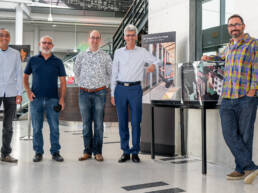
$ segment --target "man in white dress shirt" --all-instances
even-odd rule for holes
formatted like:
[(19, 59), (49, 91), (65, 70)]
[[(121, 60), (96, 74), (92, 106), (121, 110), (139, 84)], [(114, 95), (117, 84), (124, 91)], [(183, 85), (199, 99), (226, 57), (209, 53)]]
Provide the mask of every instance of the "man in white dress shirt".
[[(126, 46), (115, 51), (112, 70), (111, 93), (111, 103), (116, 106), (117, 113), (119, 122), (119, 131), (121, 143), (121, 148), (123, 152), (121, 157), (118, 162), (120, 163), (125, 162), (130, 159), (130, 154), (132, 154), (132, 161), (136, 163), (140, 162), (138, 154), (140, 150), (140, 136), (141, 130), (140, 126), (142, 117), (142, 94), (141, 81), (143, 80), (144, 64), (150, 64), (147, 69), (147, 72), (154, 72), (155, 68), (159, 64), (159, 60), (149, 53), (146, 49), (136, 46), (137, 36), (137, 28), (133, 25), (129, 24), (124, 30), (124, 38), (126, 42)], [(132, 148), (129, 148), (129, 139), (128, 116), (128, 105), (131, 113), (132, 137)]]
[(10, 37), (10, 32), (6, 29), (2, 28), (0, 31), (0, 69), (1, 67), (0, 76), (0, 106), (3, 102), (4, 110), (3, 129), (2, 136), (1, 161), (16, 163), (18, 160), (12, 157), (10, 154), (12, 150), (10, 145), (12, 140), (13, 130), (12, 123), (16, 113), (16, 104), (21, 104), (22, 100), (23, 87), (22, 82), (22, 67), (20, 55), (18, 51), (13, 49), (9, 47)]

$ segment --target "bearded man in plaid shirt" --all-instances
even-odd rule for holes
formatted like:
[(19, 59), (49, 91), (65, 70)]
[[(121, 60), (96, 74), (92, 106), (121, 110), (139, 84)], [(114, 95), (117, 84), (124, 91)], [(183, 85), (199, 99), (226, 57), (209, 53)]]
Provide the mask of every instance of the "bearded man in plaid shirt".
[(220, 113), (223, 135), (226, 142), (235, 159), (236, 166), (235, 171), (227, 175), (227, 180), (237, 180), (244, 179), (244, 182), (248, 184), (252, 183), (255, 178), (258, 174), (258, 166), (252, 161), (253, 141), (254, 125), (256, 117), (257, 106), (258, 76), (258, 39), (252, 38), (249, 34), (244, 33), (245, 25), (242, 17), (238, 15), (232, 15), (228, 20), (228, 31), (232, 38), (222, 53), (218, 56), (203, 56), (202, 60), (206, 61), (210, 60), (215, 61), (225, 61), (225, 65), (224, 80), (222, 94), (223, 99), (221, 104)]

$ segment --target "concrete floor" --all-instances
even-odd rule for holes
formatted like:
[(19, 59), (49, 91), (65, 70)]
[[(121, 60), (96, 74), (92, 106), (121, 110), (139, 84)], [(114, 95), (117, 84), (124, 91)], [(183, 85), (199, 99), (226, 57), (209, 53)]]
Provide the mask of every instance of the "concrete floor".
[[(20, 137), (26, 135), (28, 121), (16, 121), (14, 124), (13, 151), (12, 155), (19, 159), (18, 164), (12, 164), (0, 162), (0, 193), (124, 193), (128, 192), (133, 193), (175, 193), (179, 192), (200, 193), (216, 193), (220, 192), (227, 193), (257, 193), (258, 189), (258, 179), (256, 179), (252, 185), (246, 185), (241, 181), (228, 181), (224, 178), (227, 173), (231, 172), (232, 168), (226, 168), (220, 165), (208, 164), (208, 174), (205, 176), (201, 174), (201, 163), (200, 159), (194, 157), (163, 161), (164, 157), (157, 156), (156, 160), (152, 160), (149, 155), (140, 155), (142, 162), (137, 164), (130, 161), (126, 163), (120, 164), (117, 161), (121, 154), (117, 127), (106, 125), (105, 128), (103, 154), (105, 161), (101, 163), (93, 159), (82, 162), (77, 161), (83, 150), (83, 144), (81, 132), (81, 123), (71, 123), (60, 126), (61, 153), (65, 160), (62, 164), (52, 161), (49, 151), (49, 132), (48, 125), (44, 123), (45, 152), (43, 161), (39, 163), (33, 163), (32, 160), (34, 154), (31, 141), (20, 140)], [(182, 164), (181, 160), (187, 160), (188, 162)]]

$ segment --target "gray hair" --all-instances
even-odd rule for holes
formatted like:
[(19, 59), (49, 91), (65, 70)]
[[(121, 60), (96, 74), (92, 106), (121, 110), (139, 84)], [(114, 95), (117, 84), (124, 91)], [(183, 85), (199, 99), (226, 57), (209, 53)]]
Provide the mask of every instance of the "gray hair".
[(101, 39), (101, 33), (97, 30), (91, 30), (89, 33), (88, 37), (90, 38), (91, 34), (94, 32), (100, 33), (99, 34)]
[(51, 40), (53, 44), (53, 38), (51, 36), (47, 35), (45, 36), (44, 36), (40, 38), (40, 42), (41, 42), (46, 38), (51, 39)]
[(138, 30), (137, 27), (132, 24), (130, 24), (126, 26), (124, 30), (124, 35), (126, 35), (126, 32), (131, 31), (135, 31), (136, 33), (137, 34), (138, 34)]
[(10, 35), (9, 29), (8, 31), (6, 28), (0, 28), (0, 31), (5, 31)]

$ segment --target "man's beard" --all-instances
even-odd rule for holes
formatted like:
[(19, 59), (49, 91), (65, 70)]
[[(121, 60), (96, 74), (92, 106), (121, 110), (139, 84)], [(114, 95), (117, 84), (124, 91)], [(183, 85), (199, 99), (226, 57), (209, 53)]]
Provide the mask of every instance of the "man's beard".
[[(241, 35), (244, 33), (239, 30), (234, 30), (231, 32), (231, 36), (234, 38), (237, 38), (241, 36)], [(232, 33), (235, 32), (239, 32), (235, 34)]]
[(50, 54), (52, 51), (52, 49), (47, 50), (40, 48), (41, 53), (46, 54)]

